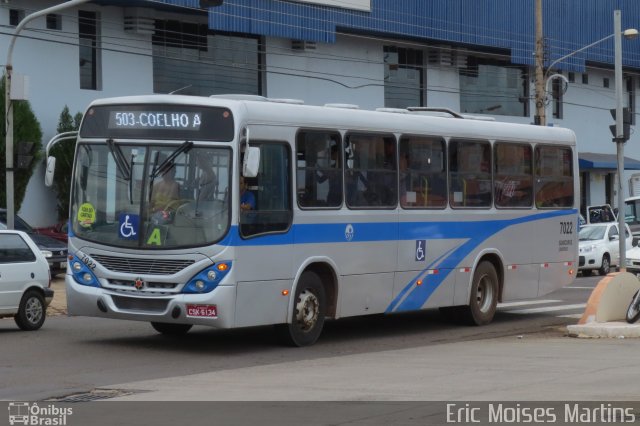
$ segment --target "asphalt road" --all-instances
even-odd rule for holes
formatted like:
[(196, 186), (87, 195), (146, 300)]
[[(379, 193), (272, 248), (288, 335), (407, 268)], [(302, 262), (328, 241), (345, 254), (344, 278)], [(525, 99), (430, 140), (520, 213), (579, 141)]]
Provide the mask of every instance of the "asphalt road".
[(319, 342), (311, 347), (294, 349), (278, 346), (270, 326), (235, 330), (216, 330), (196, 326), (186, 337), (174, 338), (159, 335), (146, 323), (78, 317), (50, 316), (41, 330), (31, 333), (19, 332), (11, 319), (0, 320), (0, 340), (2, 344), (0, 367), (0, 400), (40, 400), (73, 394), (116, 384), (307, 360), (320, 360), (335, 357), (432, 346), (458, 342), (483, 342), (497, 337), (533, 334), (554, 337), (562, 336), (566, 325), (576, 323), (590, 292), (600, 277), (577, 278), (571, 287), (560, 290), (539, 300), (500, 307), (492, 324), (484, 327), (469, 327), (450, 324), (442, 318), (437, 310), (388, 316), (380, 315), (345, 319), (328, 322)]

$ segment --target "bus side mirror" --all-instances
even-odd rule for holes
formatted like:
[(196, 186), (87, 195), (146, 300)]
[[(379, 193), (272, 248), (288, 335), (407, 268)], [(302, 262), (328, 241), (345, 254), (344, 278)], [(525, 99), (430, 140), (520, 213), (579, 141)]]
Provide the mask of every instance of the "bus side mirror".
[(258, 175), (260, 160), (260, 148), (256, 147), (252, 147), (248, 146), (245, 151), (242, 172), (243, 176), (251, 178), (255, 177)]
[(53, 181), (55, 170), (56, 158), (53, 156), (49, 156), (47, 159), (46, 165), (45, 176), (45, 184), (47, 187), (51, 187), (53, 183)]

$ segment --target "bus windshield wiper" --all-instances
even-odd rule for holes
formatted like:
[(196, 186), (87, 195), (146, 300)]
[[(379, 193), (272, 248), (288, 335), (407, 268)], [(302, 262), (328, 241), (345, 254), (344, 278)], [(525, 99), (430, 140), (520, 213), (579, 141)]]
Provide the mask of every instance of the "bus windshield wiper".
[(123, 177), (127, 181), (131, 179), (131, 171), (127, 162), (120, 148), (113, 139), (108, 139), (106, 142), (115, 161), (117, 167)]
[(160, 175), (168, 171), (172, 166), (175, 159), (181, 154), (190, 151), (193, 146), (193, 142), (189, 141), (186, 141), (182, 144), (166, 158), (163, 162), (153, 168), (150, 176), (152, 180), (156, 178)]

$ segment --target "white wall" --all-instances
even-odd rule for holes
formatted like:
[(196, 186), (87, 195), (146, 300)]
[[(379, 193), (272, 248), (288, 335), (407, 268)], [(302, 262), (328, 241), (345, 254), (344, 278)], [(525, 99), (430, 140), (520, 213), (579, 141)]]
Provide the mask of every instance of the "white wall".
[[(23, 74), (29, 76), (29, 102), (43, 130), (43, 146), (56, 134), (56, 129), (61, 111), (67, 105), (72, 115), (83, 111), (91, 101), (97, 98), (130, 94), (147, 94), (153, 92), (152, 61), (150, 54), (150, 36), (124, 33), (122, 8), (106, 8), (88, 4), (78, 9), (62, 10), (62, 30), (56, 36), (52, 30), (47, 30), (44, 17), (29, 22), (20, 35), (48, 38), (49, 42), (19, 37), (16, 42), (12, 60), (14, 73)], [(79, 85), (78, 10), (98, 11), (101, 17), (102, 61), (102, 90), (80, 90)], [(26, 195), (19, 214), (35, 227), (56, 223), (56, 198), (52, 191), (44, 186), (43, 167), (40, 164), (29, 184)], [(26, 14), (60, 2), (23, 1), (0, 6), (0, 24), (7, 25), (9, 21), (9, 7), (27, 9)], [(6, 58), (10, 37), (0, 34), (0, 58)], [(46, 32), (37, 32), (32, 30), (46, 30)], [(4, 175), (0, 180), (4, 186)], [(114, 53), (108, 49), (120, 51)], [(143, 57), (138, 53), (147, 53)], [(128, 54), (121, 51), (136, 53)]]
[[(57, 36), (47, 32), (22, 31), (24, 35), (54, 39), (62, 43), (21, 38), (17, 41), (13, 57), (14, 72), (28, 75), (30, 79), (30, 102), (44, 132), (43, 145), (55, 134), (60, 112), (66, 104), (73, 114), (84, 109), (92, 99), (112, 96), (153, 93), (153, 73), (150, 36), (126, 33), (123, 28), (123, 9), (118, 7), (102, 7), (89, 3), (80, 9), (99, 11), (101, 16), (102, 64), (101, 90), (79, 90), (77, 9), (63, 11), (63, 29)], [(369, 37), (338, 35), (336, 44), (317, 43), (315, 50), (293, 51), (290, 39), (266, 38), (266, 57), (265, 96), (303, 99), (307, 104), (344, 103), (356, 104), (365, 109), (373, 109), (384, 105), (384, 69), (383, 46), (394, 42)], [(564, 119), (552, 121), (557, 125), (570, 128), (576, 132), (579, 151), (612, 154), (617, 153), (608, 127), (613, 121), (607, 109), (615, 107), (614, 81), (613, 70), (589, 69), (589, 85), (583, 85), (581, 73), (576, 73), (576, 83), (570, 84), (564, 98)], [(458, 69), (454, 67), (428, 65), (426, 75), (427, 105), (460, 110)], [(43, 168), (39, 166), (30, 184), (20, 214), (34, 225), (41, 226), (55, 223), (55, 197), (43, 184)], [(0, 25), (8, 24), (9, 7), (31, 8), (28, 12), (58, 3), (53, 1), (25, 0), (8, 4), (0, 3)], [(595, 177), (591, 183), (590, 197), (593, 204), (604, 200), (604, 182)], [(625, 146), (625, 155), (640, 160), (640, 131)], [(531, 100), (531, 117), (494, 116), (496, 120), (528, 124), (533, 121), (534, 106)], [(0, 34), (0, 58), (6, 57), (9, 37)], [(28, 24), (27, 28), (45, 29), (45, 19), (41, 18)], [(205, 16), (187, 15), (184, 19), (205, 23)], [(148, 12), (156, 17), (176, 17), (176, 15), (163, 12)], [(610, 88), (602, 88), (602, 79), (605, 75), (610, 81)], [(625, 186), (634, 171), (625, 172)], [(534, 96), (532, 80), (530, 98)]]
[[(364, 109), (372, 109), (384, 106), (384, 89), (383, 80), (384, 72), (382, 43), (365, 38), (342, 36), (338, 35), (336, 44), (317, 43), (316, 50), (306, 51), (295, 51), (291, 49), (291, 39), (268, 38), (266, 42), (267, 57), (266, 96), (280, 98), (292, 98), (304, 100), (306, 104), (321, 105), (328, 103), (344, 103), (355, 104)], [(293, 73), (304, 75), (308, 78), (289, 75)]]

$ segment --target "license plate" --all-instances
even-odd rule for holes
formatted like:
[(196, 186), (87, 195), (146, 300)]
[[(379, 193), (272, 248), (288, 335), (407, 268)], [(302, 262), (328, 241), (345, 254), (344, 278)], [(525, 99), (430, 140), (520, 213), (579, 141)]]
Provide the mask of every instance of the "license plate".
[(192, 317), (217, 317), (217, 305), (193, 305), (189, 304), (186, 305), (187, 311), (187, 316)]
[(60, 262), (60, 268), (62, 269), (66, 269), (67, 267), (67, 262)]

